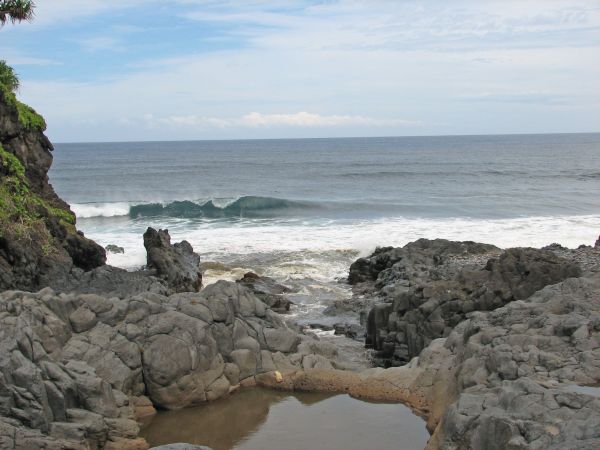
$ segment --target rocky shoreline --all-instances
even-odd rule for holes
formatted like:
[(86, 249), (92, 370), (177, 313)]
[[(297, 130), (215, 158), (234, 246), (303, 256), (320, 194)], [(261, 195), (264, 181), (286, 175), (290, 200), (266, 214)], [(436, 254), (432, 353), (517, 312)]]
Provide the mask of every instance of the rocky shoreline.
[[(223, 397), (242, 387), (259, 386), (284, 390), (346, 392), (357, 398), (405, 403), (426, 418), (432, 436), (427, 448), (459, 449), (464, 448), (596, 448), (600, 443), (600, 398), (566, 389), (568, 385), (600, 386), (600, 276), (594, 269), (600, 256), (598, 248), (496, 249), (482, 244), (419, 240), (400, 249), (377, 250), (370, 258), (358, 260), (350, 270), (350, 279), (361, 284), (360, 295), (371, 294), (366, 341), (374, 350), (379, 368), (356, 370), (338, 359), (336, 347), (292, 328), (251, 290), (258, 284), (258, 293), (265, 296), (270, 284), (276, 297), (282, 286), (250, 274), (251, 284), (220, 281), (197, 292), (151, 292), (143, 282), (135, 285), (141, 290), (113, 296), (84, 293), (59, 293), (48, 287), (38, 292), (6, 291), (0, 294), (0, 448), (147, 449), (135, 419), (161, 408), (176, 409)], [(181, 252), (166, 239), (168, 233), (161, 231), (164, 238), (158, 253), (181, 269)], [(163, 275), (155, 271), (136, 275), (168, 290), (178, 291)], [(184, 257), (198, 267), (198, 258)], [(588, 263), (583, 271), (579, 264), (585, 259)]]
[(148, 257), (146, 270), (130, 272), (106, 265), (105, 250), (76, 230), (75, 216), (47, 183), (52, 147), (41, 129), (22, 123), (8, 93), (0, 92), (0, 232), (0, 449), (145, 449), (149, 446), (139, 435), (138, 419), (159, 409), (178, 409), (224, 397), (243, 387), (259, 386), (284, 390), (346, 392), (357, 398), (405, 403), (426, 419), (431, 436), (427, 449), (591, 449), (600, 447), (600, 400), (593, 390), (584, 392), (571, 386), (600, 386), (600, 245), (569, 250), (561, 247), (501, 249), (487, 244), (420, 239), (401, 248), (384, 247), (352, 264), (347, 277), (355, 292), (352, 299), (334, 304), (326, 313), (346, 312), (361, 317), (362, 328), (354, 324), (337, 324), (334, 331), (359, 340), (365, 334), (365, 345), (371, 348), (375, 367), (366, 369), (350, 363), (336, 347), (297, 327), (283, 316), (292, 306), (285, 296), (289, 289), (270, 278), (248, 273), (238, 282), (222, 281), (203, 287), (200, 257), (187, 241), (172, 244), (167, 230), (148, 229), (143, 238)]

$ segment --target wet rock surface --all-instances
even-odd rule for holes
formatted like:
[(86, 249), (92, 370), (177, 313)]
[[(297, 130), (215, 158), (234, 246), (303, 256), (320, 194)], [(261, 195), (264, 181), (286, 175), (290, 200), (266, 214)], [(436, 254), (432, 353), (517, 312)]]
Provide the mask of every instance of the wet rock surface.
[(125, 252), (124, 248), (120, 246), (118, 246), (114, 244), (110, 244), (105, 247), (105, 250), (110, 253), (117, 254), (124, 254)]

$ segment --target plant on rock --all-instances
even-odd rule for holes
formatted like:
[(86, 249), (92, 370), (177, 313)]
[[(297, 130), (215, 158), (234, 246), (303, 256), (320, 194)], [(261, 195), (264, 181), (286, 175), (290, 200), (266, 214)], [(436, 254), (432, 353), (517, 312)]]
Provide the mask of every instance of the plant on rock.
[(5, 60), (0, 60), (0, 84), (4, 85), (6, 88), (12, 92), (18, 90), (20, 84), (19, 79), (13, 68), (8, 65)]

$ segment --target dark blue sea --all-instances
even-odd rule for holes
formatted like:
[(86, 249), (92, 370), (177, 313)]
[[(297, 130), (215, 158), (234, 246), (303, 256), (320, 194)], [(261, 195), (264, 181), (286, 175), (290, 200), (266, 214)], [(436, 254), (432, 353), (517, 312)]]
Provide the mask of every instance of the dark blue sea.
[(345, 274), (351, 261), (379, 245), (401, 245), (420, 237), (485, 241), (501, 246), (541, 246), (555, 242), (568, 246), (593, 243), (600, 232), (600, 134), (539, 135), (267, 140), (56, 144), (50, 178), (57, 192), (73, 206), (81, 230), (100, 243), (122, 245), (126, 253), (109, 256), (109, 263), (128, 268), (144, 265), (145, 257), (141, 236), (147, 226), (169, 228), (174, 240), (188, 239), (206, 262), (207, 276), (236, 278), (248, 268), (284, 279), (332, 280)]

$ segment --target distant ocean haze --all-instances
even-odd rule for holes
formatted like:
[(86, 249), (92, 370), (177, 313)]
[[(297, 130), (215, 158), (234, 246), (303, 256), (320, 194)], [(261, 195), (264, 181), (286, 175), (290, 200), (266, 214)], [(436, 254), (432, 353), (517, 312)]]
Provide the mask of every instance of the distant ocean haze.
[(116, 244), (125, 248), (125, 254), (109, 255), (109, 263), (129, 268), (144, 264), (145, 258), (141, 236), (147, 226), (169, 228), (174, 240), (188, 239), (205, 260), (245, 266), (287, 278), (308, 276), (329, 279), (344, 275), (351, 260), (379, 245), (402, 245), (419, 237), (479, 240), (502, 246), (540, 246), (556, 242), (569, 246), (593, 243), (600, 232), (600, 134), (566, 134), (562, 135), (536, 135), (268, 140), (57, 144), (50, 179), (58, 193), (70, 204), (78, 217), (78, 226), (89, 236), (103, 245)]

